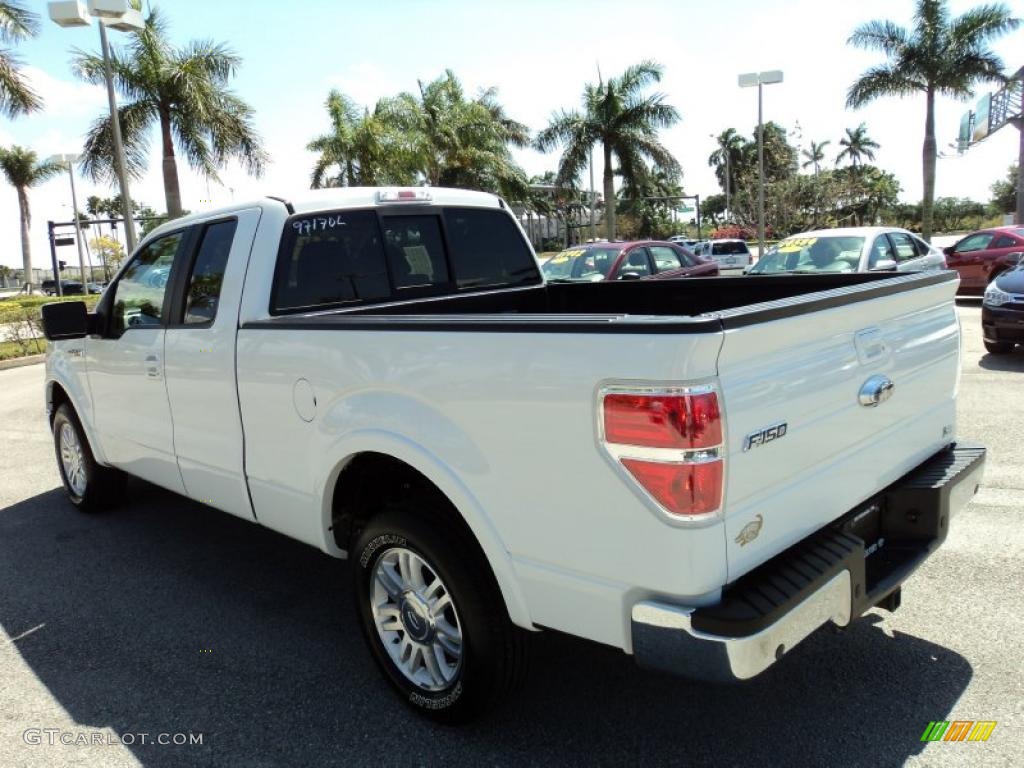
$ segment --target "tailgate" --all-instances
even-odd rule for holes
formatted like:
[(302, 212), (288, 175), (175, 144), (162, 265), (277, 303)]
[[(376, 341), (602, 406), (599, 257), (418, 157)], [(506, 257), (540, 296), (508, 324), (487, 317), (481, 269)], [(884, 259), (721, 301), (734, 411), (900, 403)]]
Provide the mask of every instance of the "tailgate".
[(725, 509), (729, 579), (735, 579), (835, 519), (909, 471), (955, 438), (955, 401), (959, 372), (959, 329), (954, 300), (956, 273), (944, 272), (907, 276), (737, 309), (722, 315), (726, 330), (719, 361), (726, 430), (726, 466)]

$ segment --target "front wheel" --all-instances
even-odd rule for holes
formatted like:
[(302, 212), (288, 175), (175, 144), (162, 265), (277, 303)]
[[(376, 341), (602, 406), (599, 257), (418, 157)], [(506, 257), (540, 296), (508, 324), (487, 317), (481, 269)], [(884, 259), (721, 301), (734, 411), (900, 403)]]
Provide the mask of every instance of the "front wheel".
[(114, 469), (101, 466), (96, 462), (77, 416), (72, 408), (65, 403), (58, 408), (53, 421), (53, 433), (57, 462), (64, 489), (71, 503), (82, 511), (93, 512), (110, 507), (119, 499), (123, 486), (123, 476)]
[(1005, 355), (1012, 352), (1014, 344), (1007, 342), (994, 342), (984, 341), (984, 345), (988, 353), (998, 355)]
[(394, 505), (370, 521), (355, 542), (353, 568), (355, 597), (365, 639), (390, 684), (411, 707), (431, 719), (449, 723), (468, 722), (499, 703), (525, 674), (527, 633), (511, 624), (498, 586), (474, 544), (446, 516)]

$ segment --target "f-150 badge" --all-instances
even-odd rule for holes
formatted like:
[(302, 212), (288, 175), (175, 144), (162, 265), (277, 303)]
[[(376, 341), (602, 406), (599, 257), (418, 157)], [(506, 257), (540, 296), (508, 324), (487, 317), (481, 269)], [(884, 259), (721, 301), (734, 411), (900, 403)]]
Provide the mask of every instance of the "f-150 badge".
[(782, 422), (756, 431), (749, 434), (745, 437), (743, 444), (743, 452), (762, 446), (785, 436), (788, 429), (788, 423)]
[(742, 547), (756, 539), (762, 529), (763, 523), (763, 515), (757, 514), (755, 519), (744, 526), (734, 540), (737, 543)]

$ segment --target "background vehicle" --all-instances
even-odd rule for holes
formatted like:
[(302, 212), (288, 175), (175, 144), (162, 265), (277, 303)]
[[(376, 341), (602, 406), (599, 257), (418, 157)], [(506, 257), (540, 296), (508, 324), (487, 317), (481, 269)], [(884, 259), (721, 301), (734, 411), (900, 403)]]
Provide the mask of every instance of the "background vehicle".
[(697, 245), (699, 241), (684, 235), (676, 235), (668, 238), (668, 242), (682, 246), (692, 251), (693, 247)]
[(768, 250), (747, 273), (756, 275), (794, 273), (837, 273), (879, 271), (913, 271), (943, 269), (945, 264), (943, 253), (906, 230), (893, 228), (860, 227), (826, 229), (797, 234), (783, 240)]
[(703, 258), (713, 260), (723, 268), (737, 268), (748, 267), (752, 262), (752, 256), (745, 241), (738, 239), (707, 240), (695, 246), (695, 254)]
[(652, 241), (636, 241), (632, 242), (605, 242), (582, 245), (562, 251), (542, 263), (541, 268), (546, 280), (556, 282), (595, 282), (607, 280), (649, 279), (666, 279), (718, 275), (719, 269), (716, 263), (696, 257), (693, 253), (675, 243)]
[(1018, 263), (1024, 250), (1024, 228), (1017, 226), (1007, 226), (977, 231), (968, 235), (944, 251), (949, 268), (954, 269), (960, 274), (961, 280), (959, 294), (981, 294), (996, 275)]
[(349, 560), (354, 601), (370, 651), (401, 698), (425, 715), (451, 721), (472, 718), (502, 698), (524, 672), (527, 631), (558, 630), (621, 648), (643, 666), (714, 680), (753, 678), (829, 620), (844, 626), (873, 606), (897, 608), (900, 584), (943, 542), (952, 518), (980, 483), (985, 451), (955, 443), (960, 347), (953, 273), (792, 275), (769, 279), (621, 280), (587, 284), (545, 282), (527, 240), (507, 205), (492, 195), (453, 189), (343, 189), (314, 190), (292, 201), (268, 198), (172, 220), (150, 233), (109, 286), (90, 318), (83, 302), (55, 302), (42, 308), (48, 344), (45, 389), (59, 471), (70, 503), (85, 511), (108, 505), (126, 472)]
[(987, 352), (994, 354), (1009, 354), (1016, 344), (1024, 344), (1024, 265), (1019, 264), (996, 275), (985, 290), (982, 306), (982, 322), (984, 341)]

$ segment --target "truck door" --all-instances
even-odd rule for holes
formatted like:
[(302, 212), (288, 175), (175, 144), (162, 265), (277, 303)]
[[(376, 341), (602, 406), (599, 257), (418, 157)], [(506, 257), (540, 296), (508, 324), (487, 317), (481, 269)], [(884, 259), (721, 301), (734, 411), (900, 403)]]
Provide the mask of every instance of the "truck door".
[(187, 228), (155, 239), (137, 251), (99, 308), (100, 331), (86, 340), (88, 378), (95, 410), (97, 434), (105, 455), (111, 463), (132, 474), (179, 493), (184, 491), (174, 454), (171, 417), (164, 377), (164, 345), (166, 320), (170, 299), (168, 288), (189, 239)]
[(239, 306), (249, 256), (261, 211), (255, 207), (197, 225), (192, 249), (187, 255), (174, 290), (165, 341), (165, 365), (168, 397), (173, 421), (174, 449), (187, 496), (249, 520), (255, 520), (244, 475), (243, 455), (244, 441), (236, 386), (235, 348)]

